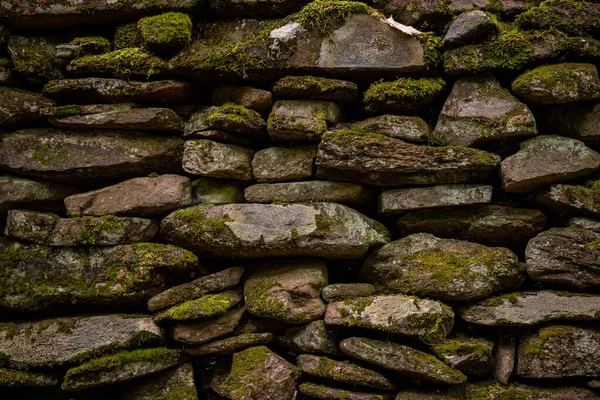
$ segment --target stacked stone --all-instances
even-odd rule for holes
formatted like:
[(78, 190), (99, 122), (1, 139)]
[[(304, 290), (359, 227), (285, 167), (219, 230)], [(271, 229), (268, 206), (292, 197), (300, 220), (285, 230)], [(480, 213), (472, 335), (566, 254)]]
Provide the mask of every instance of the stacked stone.
[(0, 3), (0, 246), (0, 398), (5, 399), (250, 400), (574, 399), (600, 399), (600, 156), (598, 152), (600, 3), (571, 0), (519, 1), (406, 0), (365, 3), (334, 0), (301, 1), (177, 0), (128, 1), (52, 0), (43, 2), (8, 0)]

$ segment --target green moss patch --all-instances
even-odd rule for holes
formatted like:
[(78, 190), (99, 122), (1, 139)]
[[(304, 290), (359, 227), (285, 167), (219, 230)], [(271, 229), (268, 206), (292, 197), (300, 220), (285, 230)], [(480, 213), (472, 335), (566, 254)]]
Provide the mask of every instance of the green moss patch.
[(326, 37), (339, 26), (345, 19), (354, 14), (366, 14), (377, 17), (384, 18), (382, 13), (362, 2), (348, 1), (322, 0), (317, 0), (308, 4), (300, 11), (291, 17), (307, 30), (319, 32), (322, 36)]
[(415, 112), (430, 105), (445, 89), (446, 85), (442, 78), (424, 78), (420, 79), (408, 78), (401, 78), (397, 80), (389, 82), (381, 81), (373, 83), (364, 94), (364, 101), (366, 106), (366, 110), (370, 112), (383, 111), (396, 108), (400, 108)]
[(236, 296), (232, 291), (205, 295), (198, 299), (187, 301), (179, 305), (173, 307), (159, 314), (154, 318), (156, 321), (177, 320), (186, 320), (211, 317), (223, 315), (228, 310), (240, 301), (240, 296)]
[(146, 79), (158, 76), (164, 73), (167, 67), (165, 62), (159, 58), (152, 55), (139, 48), (127, 48), (103, 54), (87, 56), (75, 59), (69, 64), (68, 69), (78, 74), (88, 75), (89, 74), (98, 74), (104, 76), (110, 76), (120, 78), (142, 78)]
[(176, 12), (170, 12), (150, 17), (146, 17), (139, 20), (137, 27), (141, 34), (145, 46), (151, 49), (159, 50), (176, 49), (181, 48), (187, 45), (191, 42), (192, 28), (192, 22), (190, 18), (187, 14)]

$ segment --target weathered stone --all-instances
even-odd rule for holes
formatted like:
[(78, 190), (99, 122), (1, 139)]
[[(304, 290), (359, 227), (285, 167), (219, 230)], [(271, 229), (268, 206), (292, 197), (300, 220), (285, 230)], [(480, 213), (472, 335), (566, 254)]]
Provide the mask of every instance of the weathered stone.
[(123, 112), (131, 110), (139, 106), (134, 103), (121, 103), (119, 104), (106, 104), (84, 105), (66, 105), (43, 108), (39, 110), (39, 116), (59, 118), (70, 116), (77, 116), (102, 113), (106, 113)]
[(512, 82), (512, 90), (520, 97), (529, 103), (542, 104), (561, 104), (579, 101), (600, 99), (600, 81), (596, 67), (592, 64), (586, 64), (564, 63), (566, 64), (545, 65), (523, 73)]
[(324, 321), (322, 320), (317, 320), (309, 323), (295, 332), (292, 338), (292, 342), (303, 352), (309, 353), (338, 355), (339, 353), (336, 340), (337, 335), (335, 331), (325, 326)]
[(244, 295), (246, 304), (250, 313), (258, 317), (274, 318), (288, 323), (303, 324), (321, 317), (325, 311), (325, 307), (319, 295), (321, 290), (327, 283), (327, 267), (323, 261), (307, 259), (289, 260), (283, 260), (261, 261), (259, 269), (252, 271), (245, 281), (244, 286)]
[(207, 294), (193, 300), (186, 301), (180, 304), (176, 305), (161, 312), (154, 317), (154, 321), (184, 321), (205, 318), (215, 317), (223, 315), (230, 309), (239, 303), (242, 299), (242, 291), (239, 287), (238, 289), (232, 289), (213, 294)]
[(22, 126), (26, 124), (34, 124), (41, 119), (39, 112), (41, 108), (53, 106), (54, 102), (41, 94), (27, 91), (21, 89), (5, 87), (0, 86), (0, 118), (2, 129), (6, 127), (11, 128), (17, 126)]
[(437, 356), (443, 360), (449, 365), (457, 369), (466, 375), (472, 377), (487, 377), (493, 372), (492, 355), (494, 347), (494, 343), (483, 338), (459, 336), (455, 338), (445, 340), (432, 346), (432, 349)]
[(120, 349), (126, 349), (134, 346), (155, 345), (163, 341), (162, 331), (150, 318), (115, 314), (109, 315), (82, 317), (69, 317), (43, 320), (35, 322), (0, 323), (0, 352), (4, 355), (4, 359), (14, 365), (25, 367), (29, 366), (33, 367), (71, 365), (85, 361), (95, 356)]
[(129, 78), (143, 80), (147, 80), (166, 75), (167, 67), (167, 63), (160, 58), (139, 48), (126, 48), (103, 54), (87, 56), (74, 59), (67, 65), (66, 69), (70, 76), (84, 77), (95, 76), (126, 79)]
[(426, 341), (436, 341), (442, 339), (451, 331), (454, 321), (454, 314), (451, 308), (442, 303), (437, 301), (399, 295), (386, 295), (344, 300), (328, 304), (324, 320), (327, 325), (335, 326), (356, 327), (377, 330), (412, 338), (416, 338)]
[(138, 178), (131, 179), (117, 184), (93, 191), (70, 196), (65, 199), (65, 206), (69, 215), (74, 216), (80, 216), (84, 215), (99, 216), (108, 214), (128, 216), (148, 217), (164, 215), (174, 210), (192, 205), (191, 183), (189, 178), (178, 175), (165, 174), (156, 177)]
[(372, 393), (351, 391), (307, 382), (300, 384), (299, 389), (300, 393), (315, 399), (330, 400), (392, 400), (394, 396), (390, 394)]
[(252, 185), (245, 189), (245, 201), (253, 203), (261, 203), (284, 202), (294, 203), (301, 202), (333, 202), (356, 206), (361, 205), (369, 204), (376, 198), (373, 190), (358, 184), (329, 181), (306, 181), (304, 182), (268, 183)]
[(264, 319), (250, 319), (243, 321), (234, 329), (233, 334), (236, 335), (247, 333), (272, 333), (276, 334), (281, 335), (285, 334), (287, 330), (291, 327), (297, 327), (279, 320), (266, 318)]
[(58, 377), (52, 374), (41, 372), (20, 371), (11, 369), (3, 368), (0, 367), (0, 387), (6, 388), (7, 387), (53, 387), (59, 385)]
[(327, 129), (330, 126), (341, 121), (342, 117), (341, 111), (338, 105), (332, 102), (328, 102), (315, 100), (280, 100), (275, 103), (268, 120), (268, 132), (274, 143), (296, 143), (319, 142), (321, 136)]
[(378, 208), (378, 214), (383, 215), (390, 215), (403, 213), (409, 211), (445, 207), (485, 204), (491, 202), (492, 192), (492, 186), (486, 185), (442, 185), (431, 187), (388, 190), (383, 192), (379, 195)]
[(120, 383), (162, 371), (187, 361), (188, 357), (180, 350), (161, 348), (141, 349), (129, 351), (124, 351), (89, 361), (67, 371), (62, 387), (65, 391), (78, 391), (106, 385)]
[(351, 125), (352, 129), (359, 130), (381, 134), (389, 137), (403, 140), (414, 143), (424, 143), (428, 142), (429, 126), (422, 118), (411, 116), (400, 116), (387, 114), (370, 118)]
[(485, 12), (478, 10), (461, 13), (450, 25), (443, 39), (444, 48), (448, 49), (465, 44), (472, 44), (480, 42), (492, 34), (498, 32), (498, 25)]
[(238, 307), (230, 310), (221, 316), (205, 320), (201, 320), (174, 324), (169, 328), (169, 334), (176, 341), (188, 345), (199, 345), (232, 333), (240, 321), (245, 312), (245, 307)]
[(210, 107), (211, 112), (207, 117), (207, 123), (209, 128), (224, 131), (239, 136), (250, 139), (264, 141), (269, 137), (266, 134), (266, 124), (263, 118), (258, 112), (240, 105), (227, 103), (218, 107)]
[(549, 284), (578, 289), (596, 288), (600, 286), (600, 267), (598, 263), (600, 255), (600, 233), (574, 228), (554, 228), (541, 233), (529, 241), (525, 253), (527, 271), (533, 280)]
[(377, 114), (391, 113), (394, 114), (409, 114), (425, 115), (430, 113), (432, 104), (445, 90), (445, 81), (440, 78), (424, 78), (420, 79), (408, 78), (401, 78), (391, 82), (374, 82), (364, 94), (365, 109), (368, 113)]
[(0, 58), (0, 85), (11, 86), (15, 86), (20, 83), (20, 79), (16, 72), (12, 67), (11, 62), (6, 58)]
[(5, 210), (13, 208), (30, 208), (38, 210), (53, 210), (58, 211), (64, 208), (63, 199), (80, 191), (78, 189), (64, 185), (44, 182), (38, 182), (14, 176), (6, 175), (0, 177), (0, 210)]
[(147, 175), (156, 171), (163, 173), (178, 173), (181, 169), (182, 139), (174, 137), (158, 137), (136, 132), (96, 131), (56, 129), (27, 129), (1, 135), (0, 140), (0, 169), (30, 176), (42, 177), (54, 181), (87, 184), (113, 180), (121, 180), (142, 175)]
[(318, 178), (369, 184), (385, 187), (416, 184), (422, 185), (477, 182), (487, 179), (500, 161), (500, 156), (479, 150), (457, 147), (439, 147), (419, 146), (378, 134), (349, 131), (330, 131), (323, 135), (318, 151), (316, 161)]
[(544, 108), (536, 112), (536, 120), (541, 128), (546, 132), (562, 136), (570, 137), (584, 141), (598, 141), (600, 138), (600, 103), (594, 102), (592, 103), (576, 103)]
[(257, 0), (246, 1), (238, 0), (210, 0), (210, 6), (215, 11), (218, 16), (223, 17), (276, 16), (286, 15), (298, 10), (310, 0), (279, 0), (275, 1)]
[(146, 82), (105, 78), (82, 78), (75, 79), (54, 80), (45, 85), (43, 92), (50, 97), (65, 102), (75, 102), (79, 104), (112, 103), (135, 102), (176, 103), (189, 100), (193, 96), (190, 83), (170, 80)]
[(518, 141), (538, 134), (534, 117), (526, 105), (522, 103), (500, 84), (492, 74), (487, 73), (457, 80), (450, 95), (445, 102), (436, 126), (432, 134), (432, 140), (443, 145), (472, 146), (476, 147), (510, 140)]
[(406, 346), (394, 343), (364, 338), (353, 337), (340, 341), (340, 350), (350, 356), (358, 359), (393, 371), (398, 374), (406, 376), (412, 379), (439, 384), (452, 384), (456, 385), (464, 383), (467, 378), (460, 371), (448, 366), (433, 356)]
[(143, 47), (151, 51), (171, 55), (190, 44), (192, 35), (192, 22), (190, 17), (183, 13), (169, 12), (158, 15), (143, 18), (138, 21), (137, 26), (143, 42)]
[(244, 202), (244, 186), (243, 182), (233, 180), (229, 180), (210, 178), (200, 178), (192, 182), (192, 195), (194, 204), (217, 204), (240, 203)]
[(386, 243), (389, 239), (389, 233), (384, 226), (345, 206), (333, 203), (315, 203), (310, 205), (300, 204), (281, 205), (271, 204), (234, 204), (211, 206), (198, 206), (174, 212), (165, 218), (161, 224), (161, 235), (168, 243), (177, 243), (183, 247), (191, 249), (200, 256), (250, 258), (302, 256), (344, 259), (360, 258), (372, 247)]
[(274, 83), (272, 90), (274, 95), (279, 99), (291, 99), (320, 100), (344, 103), (355, 101), (358, 97), (358, 86), (354, 83), (342, 80), (310, 76), (287, 76)]
[(562, 184), (556, 184), (551, 186), (546, 190), (536, 194), (534, 199), (538, 202), (545, 205), (554, 211), (560, 212), (584, 214), (596, 217), (600, 217), (600, 190), (583, 186), (579, 186)]
[(504, 190), (510, 192), (530, 192), (547, 185), (575, 179), (588, 175), (600, 168), (600, 154), (585, 146), (583, 142), (573, 139), (550, 135), (545, 135), (533, 138), (521, 143), (519, 152), (504, 159), (500, 165), (500, 175)]
[(271, 110), (273, 102), (273, 97), (271, 92), (251, 87), (241, 87), (229, 85), (223, 85), (212, 90), (212, 101), (213, 105), (218, 106), (228, 103), (239, 104), (245, 107), (256, 111), (263, 116), (267, 116)]
[(546, 217), (542, 212), (532, 209), (506, 207), (494, 205), (482, 205), (482, 206), (459, 208), (446, 210), (442, 213), (437, 210), (416, 211), (405, 214), (398, 221), (398, 227), (401, 235), (423, 232), (430, 233), (438, 237), (453, 238), (475, 242), (490, 246), (498, 246), (507, 247), (524, 243), (541, 231), (545, 227)]
[(6, 236), (35, 243), (53, 246), (79, 246), (83, 245), (102, 246), (108, 246), (151, 241), (160, 228), (158, 222), (149, 219), (108, 216), (93, 218), (60, 218), (56, 215), (27, 211), (11, 210), (8, 212), (5, 232)]
[(233, 145), (220, 143), (207, 140), (189, 140), (184, 143), (183, 159), (182, 163), (184, 171), (191, 174), (219, 178), (225, 178), (243, 180), (252, 180), (252, 176), (251, 161), (254, 154), (253, 150), (248, 149)]
[(305, 145), (307, 146), (279, 147), (270, 147), (256, 152), (252, 161), (252, 170), (254, 178), (257, 182), (265, 183), (270, 182), (277, 182), (294, 181), (306, 179), (310, 179), (313, 174), (314, 161), (316, 156), (316, 146)]
[(592, 389), (596, 389), (596, 390), (600, 389), (600, 380), (589, 380), (586, 385), (590, 388)]
[(290, 400), (295, 393), (300, 374), (296, 367), (264, 346), (249, 348), (233, 355), (233, 362), (229, 373), (215, 375), (209, 386), (220, 395), (230, 399), (243, 400), (266, 398), (273, 400)]
[(62, 309), (73, 307), (77, 304), (114, 307), (137, 304), (145, 301), (197, 269), (197, 258), (190, 252), (173, 246), (153, 243), (139, 243), (109, 247), (74, 248), (62, 247), (49, 247), (41, 245), (29, 245), (9, 241), (0, 237), (0, 277), (3, 283), (0, 287), (0, 305), (9, 309), (26, 311), (51, 309), (56, 306)]
[(532, 7), (516, 19), (520, 27), (537, 29), (541, 28), (546, 29), (552, 28), (572, 34), (583, 34), (588, 33), (595, 34), (600, 33), (600, 24), (597, 19), (600, 17), (600, 7), (592, 2), (581, 1), (575, 2), (564, 0), (553, 0), (543, 2), (536, 7)]
[(375, 292), (375, 288), (373, 285), (366, 283), (347, 283), (345, 284), (333, 284), (325, 286), (322, 290), (321, 295), (324, 301), (328, 303), (361, 297), (371, 296)]
[(568, 220), (566, 224), (569, 227), (581, 229), (590, 230), (600, 234), (600, 221), (595, 219), (580, 217), (575, 217)]
[(88, 55), (92, 55), (105, 53), (111, 51), (111, 44), (109, 40), (104, 37), (98, 36), (86, 36), (82, 37), (78, 37), (72, 40), (68, 43), (60, 44), (56, 46), (56, 57), (61, 59), (70, 60), (74, 58)]
[(519, 345), (517, 371), (519, 376), (529, 378), (559, 378), (583, 376), (588, 377), (600, 377), (600, 334), (597, 330), (570, 326), (558, 325), (541, 328), (538, 332), (531, 333), (522, 337)]
[(221, 271), (198, 278), (190, 282), (173, 287), (155, 296), (148, 301), (148, 309), (151, 311), (156, 311), (164, 308), (173, 306), (187, 301), (196, 299), (207, 294), (217, 292), (235, 287), (239, 283), (245, 269), (241, 267), (232, 267)]
[(516, 357), (516, 334), (513, 332), (500, 332), (498, 342), (496, 348), (496, 352), (494, 356), (495, 362), (494, 376), (497, 381), (506, 386), (508, 383), (514, 369)]
[(361, 271), (362, 278), (383, 290), (453, 301), (469, 301), (486, 297), (495, 292), (518, 289), (527, 276), (519, 264), (517, 256), (507, 249), (496, 247), (488, 247), (470, 242), (451, 239), (441, 239), (427, 233), (418, 233), (392, 242), (374, 251), (365, 262)]
[(600, 320), (600, 296), (582, 295), (561, 292), (541, 291), (539, 292), (529, 292), (517, 293), (491, 298), (459, 310), (460, 317), (468, 322), (481, 325), (502, 326), (517, 326), (538, 324), (558, 320)]
[(297, 359), (298, 366), (303, 373), (320, 378), (332, 380), (352, 385), (363, 386), (377, 389), (393, 391), (396, 387), (392, 380), (386, 376), (380, 373), (357, 365), (347, 361), (338, 361), (323, 357), (305, 354), (299, 356)]
[(137, 26), (137, 21), (128, 23), (122, 24), (116, 27), (115, 29), (113, 46), (115, 50), (126, 48), (133, 48), (138, 47), (138, 48), (143, 46), (141, 34)]
[[(19, 36), (10, 36), (8, 43), (8, 48), (14, 69), (33, 83), (41, 83), (53, 79), (62, 79), (62, 73), (55, 62), (56, 53), (55, 42), (47, 37)], [(3, 3), (0, 7), (2, 7), (7, 3)]]
[(122, 400), (168, 400), (170, 397), (179, 400), (197, 400), (198, 396), (193, 374), (193, 368), (191, 363), (186, 363), (157, 374), (144, 378), (137, 379), (130, 383), (121, 386), (121, 392)]
[[(183, 126), (183, 137), (187, 139), (209, 139), (221, 142), (242, 145), (251, 145), (253, 142), (253, 138), (258, 132), (260, 141), (264, 139), (262, 130), (264, 130), (264, 121), (256, 120), (256, 115), (253, 115), (256, 123), (254, 125), (259, 131), (250, 132), (254, 134), (245, 137), (230, 133), (216, 128), (215, 124), (232, 128), (244, 134), (243, 126), (247, 123), (244, 118), (234, 113), (227, 113), (219, 112), (219, 107), (200, 107), (197, 111), (192, 114)], [(236, 120), (240, 124), (235, 124)]]
[(273, 333), (248, 333), (219, 340), (198, 346), (192, 346), (185, 349), (186, 353), (192, 356), (226, 355), (235, 353), (246, 349), (250, 347), (269, 344), (274, 338)]
[(176, 113), (169, 109), (163, 108), (135, 108), (130, 110), (93, 114), (79, 115), (51, 118), (50, 121), (54, 126), (74, 128), (105, 129), (122, 129), (152, 131), (169, 132), (178, 132), (181, 127), (181, 119)]

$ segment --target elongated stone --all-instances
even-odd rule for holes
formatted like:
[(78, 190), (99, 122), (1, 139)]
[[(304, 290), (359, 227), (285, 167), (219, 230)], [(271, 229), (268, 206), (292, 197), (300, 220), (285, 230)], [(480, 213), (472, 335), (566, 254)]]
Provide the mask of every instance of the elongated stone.
[(385, 135), (386, 136), (403, 140), (414, 143), (426, 143), (428, 139), (429, 127), (427, 123), (422, 119), (418, 117), (401, 116), (388, 114), (374, 117), (373, 117), (351, 125), (352, 129), (361, 130)]
[(494, 342), (478, 337), (467, 337), (461, 335), (435, 344), (431, 347), (435, 354), (449, 365), (457, 369), (468, 376), (479, 377), (487, 377), (491, 375), (493, 368), (492, 359), (492, 354), (494, 347)]
[(271, 333), (248, 333), (219, 340), (198, 346), (191, 346), (186, 348), (186, 353), (193, 356), (226, 355), (236, 353), (244, 350), (250, 347), (269, 344), (274, 339), (274, 335)]
[(178, 366), (156, 374), (143, 378), (139, 378), (132, 382), (121, 385), (121, 394), (123, 400), (167, 400), (169, 396), (175, 395), (178, 400), (198, 400), (198, 392), (194, 380), (194, 371), (191, 363), (185, 363)]
[(251, 161), (254, 155), (254, 151), (242, 147), (229, 144), (224, 144), (207, 140), (189, 140), (185, 142), (183, 157), (183, 167), (184, 171), (191, 174), (217, 178), (225, 178), (243, 180), (247, 181), (252, 179)]
[(495, 363), (494, 376), (497, 381), (504, 385), (508, 385), (511, 376), (515, 367), (516, 353), (516, 341), (517, 337), (516, 332), (500, 332), (495, 354)]
[(0, 86), (0, 120), (3, 128), (8, 127), (22, 126), (26, 124), (34, 124), (43, 118), (39, 114), (40, 109), (54, 105), (54, 102), (41, 94), (27, 91), (21, 89), (5, 87)]
[(347, 283), (345, 284), (333, 284), (325, 286), (321, 291), (321, 295), (324, 301), (328, 303), (349, 299), (370, 296), (375, 293), (375, 288), (373, 285), (366, 283)]
[(55, 126), (71, 128), (112, 129), (139, 130), (145, 131), (178, 132), (181, 127), (181, 119), (174, 111), (164, 108), (135, 108), (130, 110), (101, 113), (50, 118), (50, 122)]
[(255, 152), (252, 162), (252, 170), (254, 178), (257, 182), (264, 183), (277, 182), (296, 181), (311, 178), (313, 174), (314, 160), (316, 156), (316, 146), (304, 145), (306, 146), (272, 147)]
[(41, 372), (20, 371), (11, 369), (3, 368), (0, 367), (0, 386), (5, 387), (54, 387), (59, 385), (59, 381), (58, 377), (52, 374)]
[(63, 199), (80, 191), (76, 188), (60, 184), (45, 182), (40, 182), (8, 175), (0, 176), (0, 210), (5, 210), (13, 208), (29, 208), (39, 210), (51, 210), (56, 211), (64, 209)]
[(214, 317), (223, 315), (231, 308), (237, 304), (242, 300), (242, 290), (241, 288), (224, 291), (214, 294), (208, 294), (196, 299), (188, 301), (170, 308), (161, 312), (154, 317), (155, 321), (182, 321)]
[(556, 184), (549, 187), (548, 189), (535, 194), (535, 200), (540, 203), (548, 206), (551, 210), (559, 212), (583, 214), (593, 216), (599, 219), (600, 215), (600, 190), (589, 188), (584, 186), (560, 184)]
[(238, 307), (230, 310), (221, 316), (205, 320), (201, 320), (177, 323), (170, 326), (169, 331), (170, 336), (176, 341), (188, 345), (198, 345), (229, 334), (233, 332), (238, 325), (247, 308), (244, 307)]
[(361, 205), (368, 204), (374, 200), (375, 196), (373, 190), (358, 184), (342, 182), (326, 181), (305, 181), (303, 182), (291, 182), (258, 184), (250, 186), (245, 189), (245, 200), (252, 203), (262, 203), (283, 202), (287, 203), (304, 202), (332, 202), (353, 205)]
[(288, 76), (276, 81), (272, 88), (273, 94), (280, 99), (296, 99), (321, 100), (345, 103), (354, 101), (358, 96), (358, 86), (354, 83), (342, 80), (310, 76)]

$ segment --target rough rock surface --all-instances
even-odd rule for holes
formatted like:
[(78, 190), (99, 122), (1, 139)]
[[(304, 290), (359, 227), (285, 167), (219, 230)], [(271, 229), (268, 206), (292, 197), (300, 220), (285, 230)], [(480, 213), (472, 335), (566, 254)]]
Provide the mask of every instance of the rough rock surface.
[(394, 396), (390, 394), (373, 393), (353, 391), (331, 387), (313, 383), (306, 382), (299, 385), (299, 392), (311, 398), (326, 400), (337, 400), (341, 399), (350, 400), (391, 400)]
[(9, 387), (46, 387), (44, 388), (59, 386), (59, 378), (55, 375), (43, 372), (34, 372), (22, 371), (0, 367), (0, 383), (4, 388)]
[(245, 307), (238, 307), (230, 310), (221, 316), (209, 319), (186, 322), (176, 323), (170, 326), (169, 333), (175, 341), (188, 345), (198, 345), (226, 335), (234, 331), (246, 311)]
[(375, 293), (375, 288), (373, 285), (366, 283), (349, 283), (345, 284), (333, 284), (325, 286), (322, 290), (321, 295), (324, 301), (328, 303), (349, 299), (361, 297), (368, 297)]
[(252, 179), (252, 174), (251, 161), (254, 154), (252, 150), (229, 144), (224, 144), (208, 140), (189, 140), (184, 143), (183, 162), (183, 167), (184, 171), (190, 174), (218, 178), (227, 178), (247, 181)]
[(325, 181), (305, 181), (303, 182), (266, 183), (249, 186), (245, 190), (245, 201), (253, 203), (265, 203), (280, 202), (289, 203), (304, 202), (308, 203), (315, 202), (333, 202), (356, 206), (368, 204), (375, 198), (373, 190), (364, 186), (357, 184), (343, 182)]
[(492, 360), (493, 362), (492, 354), (495, 343), (480, 337), (466, 337), (461, 336), (449, 339), (435, 344), (431, 347), (435, 354), (449, 365), (457, 369), (466, 375), (472, 377), (485, 377), (489, 375), (493, 367)]
[(451, 23), (443, 39), (443, 44), (446, 49), (456, 47), (462, 44), (473, 44), (481, 41), (493, 33), (497, 32), (498, 28), (492, 19), (484, 12), (479, 10), (462, 13)]
[(190, 300), (174, 306), (163, 311), (154, 316), (154, 320), (159, 322), (168, 321), (184, 321), (215, 317), (223, 315), (230, 309), (242, 301), (242, 292), (241, 288), (236, 288), (213, 294), (206, 294), (196, 299)]
[(136, 108), (129, 110), (93, 114), (58, 117), (49, 120), (55, 126), (62, 127), (88, 129), (133, 129), (145, 131), (174, 132), (179, 132), (181, 125), (181, 119), (175, 112), (170, 109), (162, 108)]
[(495, 360), (494, 376), (497, 381), (506, 386), (508, 383), (515, 367), (516, 351), (516, 342), (517, 336), (515, 332), (509, 332), (502, 332), (498, 335), (499, 337), (496, 351), (494, 356)]
[(358, 88), (356, 84), (351, 82), (336, 79), (332, 79), (309, 76), (287, 76), (275, 82), (272, 88), (273, 94), (279, 99), (307, 99), (320, 100), (344, 103), (354, 101), (358, 96)]
[(273, 341), (274, 337), (273, 333), (247, 333), (237, 336), (233, 336), (197, 346), (190, 346), (185, 349), (186, 353), (192, 356), (197, 357), (220, 355), (227, 355), (239, 352), (253, 346), (257, 346), (266, 345)]
[(569, 137), (584, 141), (596, 141), (599, 139), (600, 121), (600, 104), (595, 102), (591, 103), (576, 103), (562, 105), (541, 110), (535, 114), (539, 125), (546, 131), (557, 135)]
[(535, 195), (535, 200), (540, 203), (550, 208), (551, 210), (559, 212), (583, 214), (596, 217), (600, 217), (600, 191), (596, 189), (583, 186), (560, 184), (556, 184), (551, 186), (546, 190), (540, 192)]
[(123, 400), (165, 400), (170, 396), (176, 396), (178, 400), (196, 400), (198, 396), (197, 390), (194, 381), (192, 364), (186, 363), (157, 374), (154, 374), (148, 377), (138, 379), (124, 386), (121, 392)]
[(0, 119), (3, 130), (6, 127), (13, 127), (21, 125), (35, 123), (42, 119), (39, 114), (40, 109), (54, 105), (53, 101), (40, 94), (27, 91), (21, 89), (5, 87), (0, 87)]
[(336, 103), (323, 101), (311, 100), (280, 100), (275, 103), (268, 120), (268, 131), (274, 143), (303, 143), (318, 142), (323, 134), (330, 125), (340, 122), (342, 117), (341, 110)]
[(312, 178), (313, 172), (314, 162), (316, 155), (316, 147), (308, 145), (304, 146), (276, 147), (271, 147), (256, 152), (252, 161), (252, 172), (255, 180), (261, 183), (278, 182), (295, 181)]
[(337, 331), (326, 326), (323, 320), (317, 320), (309, 323), (303, 327), (295, 331), (291, 341), (302, 351), (307, 353), (339, 355), (339, 351), (337, 347)]
[(45, 182), (40, 182), (9, 175), (0, 176), (0, 210), (5, 210), (13, 208), (28, 208), (40, 210), (62, 210), (64, 207), (63, 199), (80, 191), (76, 188), (60, 184)]
[(429, 133), (429, 126), (424, 120), (418, 117), (399, 116), (387, 114), (370, 118), (351, 125), (352, 129), (361, 130), (381, 134), (389, 137), (403, 140), (414, 143), (423, 143), (427, 142)]
[(273, 96), (270, 91), (249, 87), (241, 87), (230, 85), (224, 85), (216, 88), (212, 91), (212, 101), (214, 105), (219, 106), (228, 103), (238, 104), (258, 112), (263, 116), (267, 116), (271, 110), (273, 100)]

